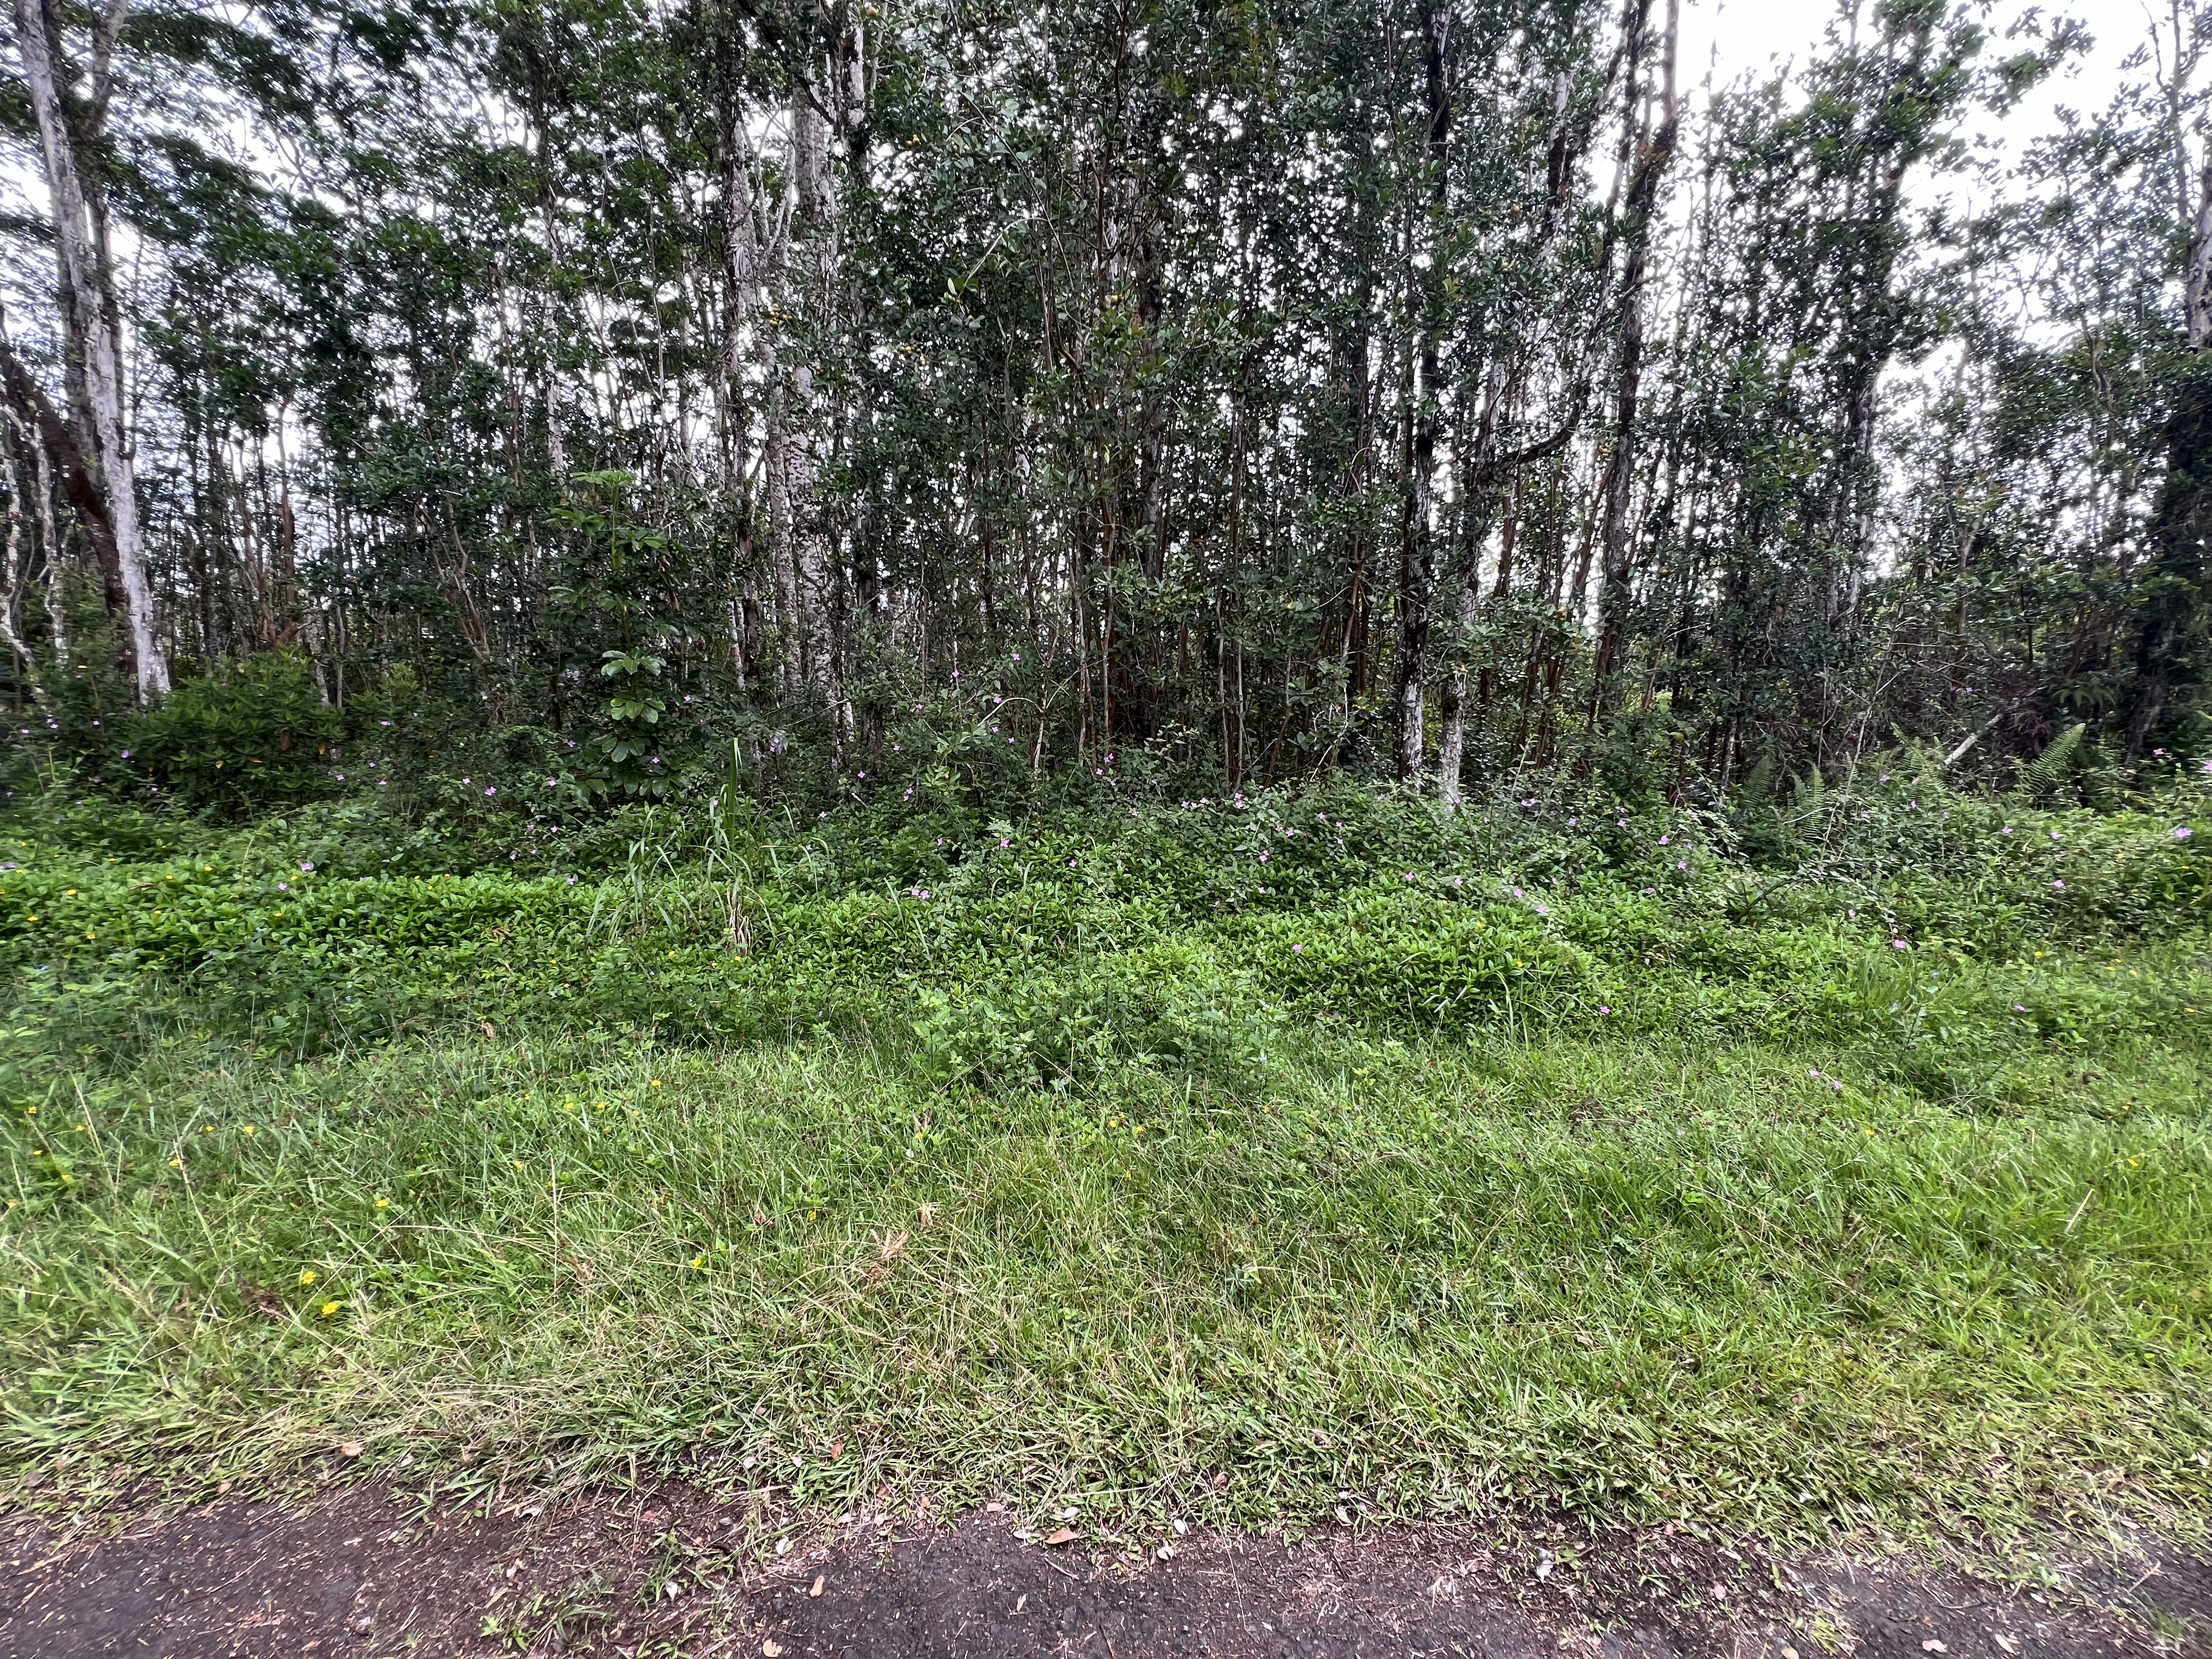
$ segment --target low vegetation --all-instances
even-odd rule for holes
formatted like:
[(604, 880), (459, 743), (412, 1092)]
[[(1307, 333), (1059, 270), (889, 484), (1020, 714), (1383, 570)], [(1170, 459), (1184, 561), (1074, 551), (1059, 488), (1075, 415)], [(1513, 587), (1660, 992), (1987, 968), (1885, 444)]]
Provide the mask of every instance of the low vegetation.
[(0, 862), (6, 1214), (0, 1224), (0, 1470), (19, 1498), (348, 1467), (411, 1470), (454, 1487), (699, 1467), (827, 1502), (880, 1486), (1252, 1520), (1348, 1505), (1424, 1514), (1502, 1500), (1715, 1518), (1778, 1532), (1978, 1533), (2119, 1514), (2191, 1530), (2212, 1519), (2212, 1309), (2209, 797), (2187, 776), (2102, 814), (1943, 791), (1933, 759), (1905, 755), (1845, 789), (1734, 815), (1629, 811), (1588, 795), (1434, 806), (1353, 786), (1210, 800), (1093, 800), (995, 822), (948, 793), (771, 822), (729, 791), (685, 816), (652, 808), (566, 831), (550, 816), (426, 830), (366, 791), (222, 829), (52, 786), (15, 811)]

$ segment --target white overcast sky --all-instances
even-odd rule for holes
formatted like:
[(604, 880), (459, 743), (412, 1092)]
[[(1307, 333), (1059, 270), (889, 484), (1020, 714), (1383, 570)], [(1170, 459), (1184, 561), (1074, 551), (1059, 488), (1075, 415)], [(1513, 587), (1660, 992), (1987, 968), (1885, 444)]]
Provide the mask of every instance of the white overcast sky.
[[(2035, 90), (1998, 124), (1985, 114), (1972, 130), (2002, 144), (2050, 130), (2061, 106), (2089, 111), (2105, 106), (2119, 86), (2122, 62), (2150, 34), (2154, 15), (2138, 0), (2078, 0), (2075, 5), (2023, 3), (2023, 0), (1996, 0), (1982, 10), (1984, 26), (1991, 37), (1983, 56), (1990, 60), (2023, 48), (2009, 45), (2005, 37), (2024, 15), (2076, 16), (2087, 27), (2095, 46)], [(1717, 88), (1748, 75), (1764, 77), (1790, 62), (1802, 63), (1839, 15), (1838, 7), (1823, 0), (1684, 0), (1679, 74), (1686, 97), (1692, 99), (1709, 76)]]

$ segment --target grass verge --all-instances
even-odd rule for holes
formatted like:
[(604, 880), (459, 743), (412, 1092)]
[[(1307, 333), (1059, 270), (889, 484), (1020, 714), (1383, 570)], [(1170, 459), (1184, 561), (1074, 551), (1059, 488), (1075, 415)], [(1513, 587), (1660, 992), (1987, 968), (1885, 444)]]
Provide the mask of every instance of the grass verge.
[[(2212, 1514), (2206, 1057), (2186, 1040), (2118, 1039), (2096, 1055), (2024, 1037), (1929, 1097), (1893, 1045), (1691, 1044), (1630, 1036), (1419, 1044), (1318, 1035), (1221, 1079), (1151, 1063), (1112, 1064), (1079, 1087), (982, 1090), (933, 1084), (902, 1055), (847, 1042), (724, 1048), (544, 1029), (530, 1039), (461, 1034), (283, 1065), (217, 1038), (155, 1041), (125, 1063), (64, 1053), (40, 1079), (20, 1056), (6, 1142), (13, 1195), (0, 1255), (1, 1468), (21, 1497), (88, 1491), (156, 1468), (196, 1479), (290, 1470), (357, 1445), (362, 1466), (432, 1465), (471, 1480), (578, 1478), (710, 1460), (823, 1503), (886, 1484), (1238, 1520), (1319, 1511), (1347, 1492), (1381, 1510), (1433, 1512), (1506, 1500), (1696, 1516), (1798, 1538), (1845, 1529), (1979, 1534), (2115, 1512), (2193, 1532)], [(2192, 975), (2144, 957), (2149, 975), (2179, 1000)]]

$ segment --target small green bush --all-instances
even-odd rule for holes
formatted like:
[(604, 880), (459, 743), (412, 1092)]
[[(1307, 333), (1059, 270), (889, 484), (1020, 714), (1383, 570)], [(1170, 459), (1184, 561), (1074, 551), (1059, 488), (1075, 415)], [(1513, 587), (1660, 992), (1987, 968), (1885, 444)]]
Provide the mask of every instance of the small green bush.
[(323, 700), (307, 659), (294, 653), (274, 653), (219, 664), (213, 673), (180, 686), (162, 702), (131, 720), (118, 760), (154, 792), (186, 807), (236, 817), (309, 799), (331, 787), (333, 755), (343, 739), (341, 718)]

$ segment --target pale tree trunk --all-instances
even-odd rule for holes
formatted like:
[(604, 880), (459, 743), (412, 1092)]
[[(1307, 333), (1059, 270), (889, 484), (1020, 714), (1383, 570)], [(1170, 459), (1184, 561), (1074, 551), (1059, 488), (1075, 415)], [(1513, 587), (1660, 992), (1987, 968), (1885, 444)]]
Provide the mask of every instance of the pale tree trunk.
[[(1463, 661), (1455, 664), (1443, 684), (1440, 697), (1442, 721), (1438, 759), (1438, 789), (1440, 803), (1447, 811), (1455, 811), (1462, 797), (1468, 674)], [(1466, 641), (1472, 635), (1480, 615), (1478, 573), (1471, 571), (1461, 591), (1457, 634), (1463, 658)]]
[(2199, 173), (2198, 198), (2191, 222), (2186, 246), (2185, 307), (2187, 348), (2192, 352), (2201, 352), (2212, 343), (2212, 150), (2209, 150)]
[(1423, 319), (1413, 392), (1415, 404), (1407, 433), (1405, 459), (1409, 476), (1401, 552), (1397, 687), (1396, 775), (1401, 781), (1413, 779), (1421, 772), (1425, 743), (1424, 720), (1431, 590), (1434, 584), (1434, 471), (1441, 425), (1443, 388), (1440, 383), (1442, 296), (1450, 113), (1446, 60), (1450, 19), (1429, 4), (1419, 9), (1425, 49), (1426, 123), (1425, 155), (1430, 171), (1427, 235), (1408, 238), (1408, 252), (1418, 247), (1431, 255), (1428, 269), (1410, 273)]
[[(799, 678), (829, 707), (840, 751), (844, 725), (832, 618), (836, 605), (834, 568), (818, 495), (819, 458), (816, 444), (813, 368), (799, 363), (792, 367), (778, 389), (782, 554), (789, 567)], [(791, 146), (794, 203), (793, 237), (804, 238), (808, 258), (800, 266), (802, 282), (814, 291), (803, 296), (823, 319), (836, 303), (835, 278), (838, 261), (826, 128), (810, 88), (802, 88), (793, 100)]]
[(722, 161), (721, 333), (717, 393), (724, 490), (736, 515), (735, 580), (728, 603), (732, 660), (740, 690), (747, 687), (749, 637), (744, 618), (757, 608), (753, 583), (757, 520), (755, 507), (750, 414), (743, 376), (746, 334), (757, 306), (763, 261), (741, 110), (733, 94), (726, 94), (720, 112), (719, 138)]
[[(142, 702), (167, 692), (170, 683), (167, 662), (158, 637), (124, 418), (124, 383), (119, 319), (112, 270), (78, 166), (76, 145), (57, 77), (50, 43), (49, 0), (15, 0), (18, 47), (39, 131), (55, 220), (66, 353), (82, 381), (86, 430), (79, 441), (106, 498), (124, 599), (125, 622), (135, 681)], [(113, 0), (100, 21), (102, 66), (125, 15), (126, 0)]]
[(44, 707), (46, 696), (36, 673), (34, 657), (23, 635), (20, 617), (30, 562), (22, 507), (25, 495), (20, 458), (35, 441), (27, 422), (9, 410), (5, 416), (9, 431), (0, 441), (0, 465), (3, 465), (8, 495), (3, 580), (0, 585), (0, 634), (15, 662), (17, 685), (27, 688), (34, 700)]
[[(1592, 734), (1614, 702), (1613, 690), (1626, 642), (1633, 571), (1629, 524), (1637, 452), (1644, 346), (1644, 300), (1649, 244), (1662, 178), (1675, 150), (1678, 131), (1675, 70), (1680, 0), (1670, 0), (1662, 46), (1660, 120), (1656, 133), (1649, 126), (1648, 106), (1626, 206), (1627, 255), (1623, 277), (1613, 442), (1601, 488), (1599, 637), (1593, 667)], [(1632, 55), (1640, 56), (1645, 7), (1638, 5)], [(1632, 72), (1628, 79), (1632, 95), (1637, 91), (1638, 77)]]

